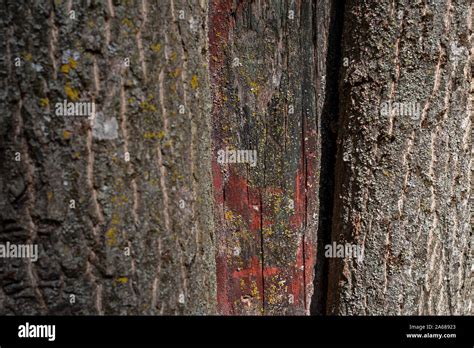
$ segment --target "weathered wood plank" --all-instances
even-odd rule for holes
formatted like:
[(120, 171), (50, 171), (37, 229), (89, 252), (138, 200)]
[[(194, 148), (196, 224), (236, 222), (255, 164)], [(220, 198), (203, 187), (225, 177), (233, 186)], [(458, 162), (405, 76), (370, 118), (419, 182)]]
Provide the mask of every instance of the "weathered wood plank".
[(317, 189), (318, 145), (315, 82), (313, 28), (313, 5), (309, 2), (292, 1), (262, 2), (240, 2), (230, 5), (214, 0), (211, 4), (210, 34), (211, 64), (214, 104), (214, 156), (225, 147), (240, 150), (257, 150), (257, 161), (255, 167), (246, 164), (214, 163), (214, 182), (218, 241), (217, 254), (219, 307), (221, 312), (227, 314), (308, 314), (312, 287), (315, 246), (316, 196)]

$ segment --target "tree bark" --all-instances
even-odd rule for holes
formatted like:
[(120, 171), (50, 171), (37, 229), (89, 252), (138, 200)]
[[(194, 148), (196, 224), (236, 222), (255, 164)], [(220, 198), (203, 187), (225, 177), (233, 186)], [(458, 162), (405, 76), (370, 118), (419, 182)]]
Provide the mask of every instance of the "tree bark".
[[(210, 19), (211, 74), (212, 78), (214, 127), (213, 137), (215, 162), (213, 162), (217, 243), (217, 279), (219, 311), (224, 314), (308, 314), (312, 292), (318, 210), (318, 185), (320, 137), (318, 133), (317, 92), (322, 90), (321, 76), (316, 75), (316, 63), (324, 67), (321, 61), (326, 43), (315, 44), (316, 33), (314, 25), (318, 11), (324, 11), (323, 2), (287, 1), (225, 2), (217, 0), (211, 2)], [(257, 151), (256, 167), (239, 163), (218, 163), (217, 152), (226, 149)]]
[[(2, 242), (39, 244), (40, 256), (38, 262), (22, 259), (0, 259), (0, 314), (215, 314), (215, 271), (210, 148), (210, 99), (207, 38), (207, 1), (153, 1), (122, 2), (110, 1), (52, 1), (30, 2), (3, 1), (1, 7), (1, 89), (0, 237)], [(82, 117), (60, 117), (55, 114), (55, 105), (66, 99), (70, 102), (95, 102), (97, 112), (93, 121)]]
[[(3, 0), (0, 6), (0, 141), (0, 244), (38, 244), (40, 254), (37, 262), (27, 258), (0, 258), (0, 314), (250, 314), (254, 315), (333, 314), (467, 314), (470, 310), (469, 217), (471, 140), (469, 102), (472, 7), (469, 0), (257, 0), (82, 1), (62, 0), (23, 2)], [(94, 118), (58, 115), (62, 103), (95, 103)], [(327, 258), (324, 250), (331, 243), (361, 247), (363, 258)], [(244, 151), (247, 157), (219, 160), (219, 151)], [(255, 164), (248, 156), (255, 151)]]
[[(464, 0), (434, 1), (363, 1), (347, 0), (345, 10), (343, 42), (343, 58), (338, 146), (334, 219), (332, 239), (340, 243), (353, 243), (365, 249), (362, 263), (350, 258), (330, 260), (327, 314), (351, 314), (468, 314), (469, 284), (469, 216), (471, 129), (468, 98), (470, 79), (469, 56), (470, 46), (471, 2)], [(420, 116), (393, 109), (386, 115), (380, 108), (383, 102), (420, 103)]]

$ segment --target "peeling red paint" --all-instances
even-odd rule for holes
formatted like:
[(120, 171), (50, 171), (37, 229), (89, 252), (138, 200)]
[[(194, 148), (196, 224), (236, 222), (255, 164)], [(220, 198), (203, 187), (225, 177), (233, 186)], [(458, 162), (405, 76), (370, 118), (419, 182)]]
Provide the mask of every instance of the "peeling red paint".
[(230, 169), (230, 173), (228, 181), (225, 185), (226, 189), (226, 200), (225, 205), (227, 209), (241, 216), (248, 224), (249, 231), (258, 232), (260, 229), (260, 219), (261, 215), (260, 213), (258, 188), (256, 189), (249, 187), (246, 179), (240, 176), (232, 169)]
[[(260, 276), (262, 273), (262, 266), (258, 257), (254, 256), (251, 260), (251, 267), (247, 269), (241, 270), (237, 270), (233, 272), (233, 277), (235, 278), (239, 278), (253, 276)], [(278, 274), (279, 270), (275, 267), (271, 267), (267, 268), (263, 268), (263, 276), (266, 277)]]
[[(263, 268), (259, 257), (254, 255), (246, 261), (240, 257), (233, 257), (229, 260), (226, 254), (219, 253), (217, 257), (217, 276), (219, 312), (225, 314), (236, 314), (235, 303), (241, 300), (242, 296), (248, 295), (251, 291), (250, 282), (255, 282), (259, 296), (263, 297), (264, 293), (262, 278), (279, 275), (278, 279), (285, 279), (288, 283), (288, 295), (293, 295), (293, 303), (287, 305), (297, 307), (304, 303), (306, 308), (309, 304), (309, 298), (304, 298), (305, 288), (312, 279), (314, 256), (313, 239), (309, 235), (304, 242), (301, 239), (293, 265), (288, 265), (287, 270), (280, 270), (276, 267), (267, 265)], [(261, 232), (260, 226), (259, 190), (264, 190), (272, 195), (280, 195), (284, 192), (281, 188), (268, 187), (264, 189), (259, 187), (249, 187), (247, 180), (241, 176), (233, 168), (226, 168), (229, 171), (227, 181), (225, 181), (219, 163), (213, 162), (214, 189), (222, 191), (222, 186), (226, 189), (225, 202), (221, 194), (216, 195), (216, 203), (223, 205), (225, 211), (230, 211), (236, 216), (240, 216), (250, 232), (255, 233), (254, 238), (258, 239)], [(303, 173), (300, 169), (296, 175), (295, 181), (294, 200), (295, 205), (294, 213), (289, 217), (291, 229), (297, 231), (302, 230), (305, 217), (305, 182)], [(274, 226), (274, 218), (270, 215), (265, 215), (262, 226), (263, 228)], [(238, 259), (245, 263), (245, 267), (239, 267)], [(244, 287), (239, 283), (241, 279), (245, 280)], [(230, 222), (221, 221), (224, 226)], [(221, 244), (226, 244), (224, 239)]]
[[(313, 174), (317, 171), (316, 150), (317, 132), (304, 122), (301, 142), (296, 148), (302, 149), (293, 155), (299, 158), (298, 166), (290, 158), (287, 163), (294, 168), (292, 172), (278, 178), (281, 182), (263, 187), (249, 182), (247, 168), (242, 165), (221, 165), (214, 160), (212, 164), (217, 240), (217, 298), (219, 312), (223, 314), (273, 314), (282, 311), (291, 314), (301, 314), (307, 310), (314, 263), (313, 231), (304, 230), (312, 216), (309, 207), (317, 196), (307, 188), (317, 181)], [(228, 81), (230, 68), (229, 63), (234, 57), (232, 37), (238, 37), (242, 25), (254, 12), (265, 11), (264, 4), (241, 1), (232, 2), (212, 0), (210, 8), (210, 63), (213, 98), (213, 151), (229, 145), (235, 145), (234, 132), (230, 131), (237, 123), (228, 93), (232, 88), (232, 81)], [(276, 92), (268, 89), (270, 85), (260, 85), (260, 100), (265, 95), (266, 99), (258, 103), (264, 107), (269, 104)], [(294, 238), (301, 238), (298, 242), (292, 240), (286, 249), (282, 242), (284, 237), (275, 234), (289, 231)], [(294, 204), (293, 212), (280, 209), (290, 197)]]
[(302, 227), (305, 217), (305, 208), (306, 202), (305, 189), (306, 191), (305, 182), (305, 177), (306, 173), (304, 173), (302, 169), (302, 165), (300, 164), (298, 171), (296, 175), (295, 184), (294, 207), (294, 214), (290, 218), (290, 222), (293, 229), (297, 229)]
[(208, 35), (209, 39), (210, 65), (212, 71), (216, 71), (224, 65), (225, 56), (223, 55), (231, 30), (235, 25), (234, 19), (231, 15), (234, 5), (232, 1), (226, 1), (216, 0), (210, 2), (210, 17), (209, 22), (213, 24), (209, 26), (209, 31)]

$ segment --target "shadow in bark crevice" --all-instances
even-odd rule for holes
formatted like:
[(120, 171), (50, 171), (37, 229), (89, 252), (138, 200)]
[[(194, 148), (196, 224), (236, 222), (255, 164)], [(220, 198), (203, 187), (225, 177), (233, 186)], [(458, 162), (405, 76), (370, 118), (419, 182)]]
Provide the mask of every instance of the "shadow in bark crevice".
[[(341, 48), (344, 13), (344, 0), (330, 1), (331, 5), (329, 18), (328, 45), (326, 59), (325, 98), (320, 116), (321, 132), (321, 159), (319, 193), (319, 221), (317, 235), (317, 252), (315, 268), (314, 291), (311, 302), (310, 315), (326, 315), (329, 263), (324, 254), (324, 246), (331, 243), (333, 209), (334, 201), (335, 168), (337, 149), (337, 129), (339, 114), (339, 85), (340, 71), (342, 63)], [(318, 20), (317, 12), (314, 20)]]

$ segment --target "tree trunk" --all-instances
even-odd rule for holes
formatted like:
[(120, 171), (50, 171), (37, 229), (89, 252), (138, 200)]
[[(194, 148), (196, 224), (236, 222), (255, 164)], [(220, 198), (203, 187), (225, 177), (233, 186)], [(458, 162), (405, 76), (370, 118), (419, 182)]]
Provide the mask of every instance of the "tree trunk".
[[(340, 243), (351, 243), (361, 246), (365, 252), (362, 262), (349, 258), (331, 260), (329, 269), (328, 314), (468, 314), (469, 284), (469, 217), (471, 125), (468, 109), (470, 74), (469, 64), (471, 13), (469, 0), (427, 1), (397, 1), (347, 0), (344, 21), (342, 78), (340, 86), (341, 102), (336, 178), (335, 206), (332, 239)], [(420, 113), (414, 112), (413, 103), (419, 103)]]
[[(226, 2), (215, 0), (211, 2), (210, 16), (211, 78), (213, 88), (214, 146), (214, 180), (217, 244), (217, 285), (219, 311), (224, 314), (308, 314), (312, 288), (318, 214), (318, 184), (320, 141), (317, 108), (317, 92), (322, 92), (321, 76), (316, 75), (317, 67), (325, 67), (321, 60), (325, 55), (324, 32), (318, 33), (315, 29), (316, 17), (320, 12), (324, 14), (324, 2), (287, 1)], [(257, 151), (256, 165), (219, 160), (218, 153), (227, 150)], [(317, 46), (315, 38), (323, 39)]]
[[(2, 91), (0, 99), (2, 113), (1, 122), (0, 214), (2, 243), (38, 244), (40, 254), (37, 263), (27, 259), (0, 259), (0, 314), (203, 314), (215, 312), (215, 276), (210, 147), (210, 98), (207, 41), (207, 1), (157, 1), (120, 2), (84, 1), (80, 4), (70, 0), (30, 2), (3, 1), (1, 8)], [(57, 116), (57, 104), (66, 100), (70, 102), (94, 102), (96, 106), (95, 118)]]

